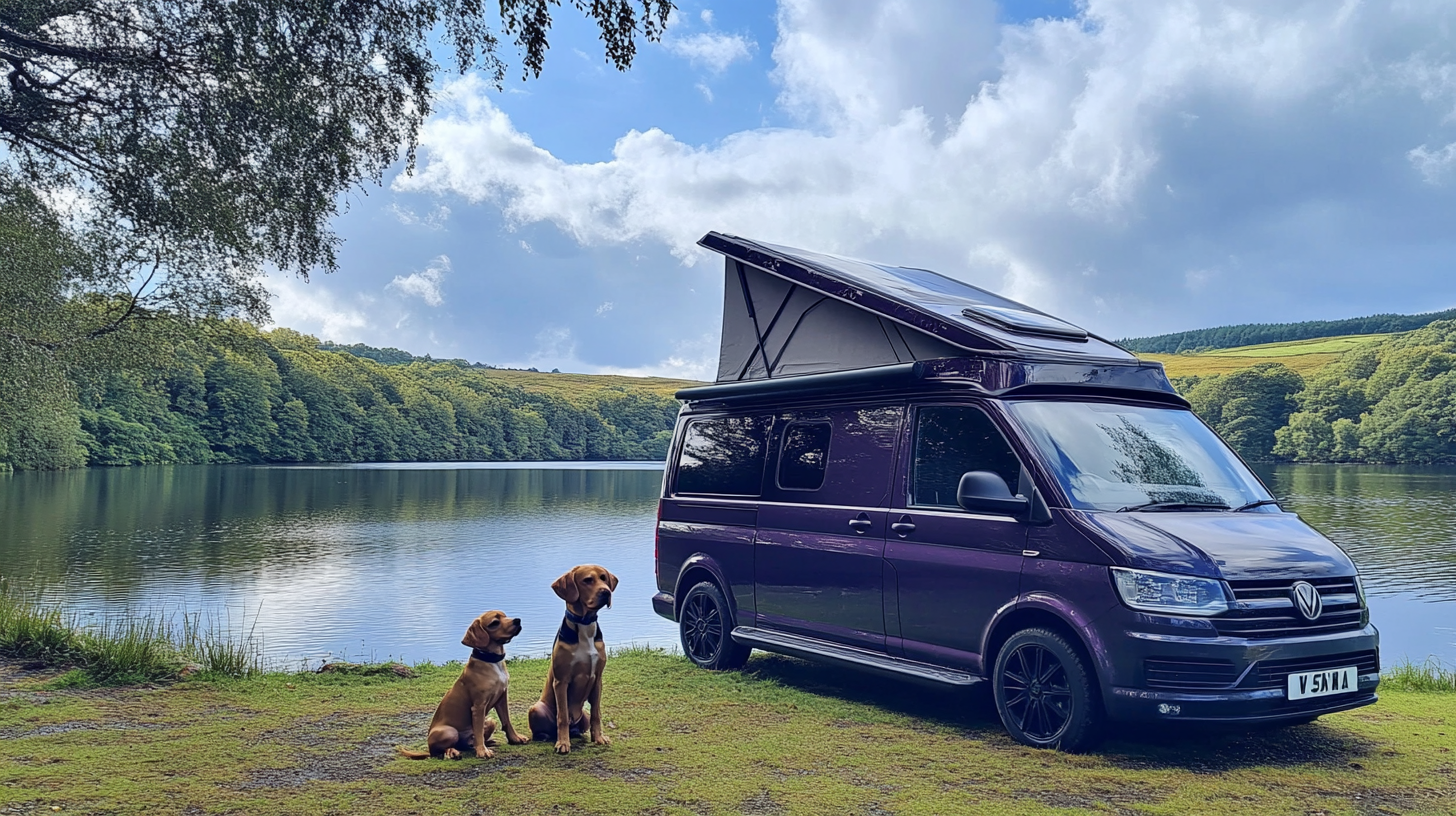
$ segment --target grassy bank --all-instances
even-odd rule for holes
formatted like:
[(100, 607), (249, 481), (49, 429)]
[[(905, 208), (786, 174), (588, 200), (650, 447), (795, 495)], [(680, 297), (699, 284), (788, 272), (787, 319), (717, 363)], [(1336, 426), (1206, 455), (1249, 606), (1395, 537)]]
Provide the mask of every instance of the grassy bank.
[(79, 687), (112, 686), (171, 681), (191, 675), (241, 677), (261, 671), (261, 648), (245, 624), (238, 629), (199, 614), (120, 615), (85, 624), (76, 616), (40, 602), (0, 580), (0, 657), (19, 659), (37, 666), (63, 669), (65, 673), (56, 683)]
[[(547, 743), (499, 747), (493, 760), (409, 761), (395, 757), (393, 745), (421, 746), (432, 709), (458, 673), (458, 666), (420, 666), (416, 677), (265, 673), (237, 679), (190, 680), (161, 688), (52, 690), (57, 671), (28, 669), (14, 660), (0, 666), (0, 812), (164, 813), (516, 813), (571, 812), (614, 814), (1048, 813), (1086, 810), (1131, 813), (1451, 813), (1456, 805), (1456, 695), (1390, 689), (1376, 706), (1288, 729), (1250, 734), (1187, 733), (1141, 734), (1126, 728), (1096, 754), (1076, 756), (1026, 749), (1006, 738), (983, 694), (923, 690), (769, 655), (756, 655), (745, 672), (715, 674), (695, 669), (680, 656), (638, 651), (619, 654), (610, 664), (603, 708), (611, 747), (583, 746), (559, 758)], [(543, 683), (544, 660), (511, 660), (513, 708), (519, 719)]]
[[(296, 673), (258, 671), (257, 651), (235, 636), (205, 634), (194, 618), (119, 620), (90, 628), (6, 592), (0, 596), (0, 713), (0, 813), (65, 812), (104, 813), (532, 813), (566, 811), (608, 814), (1046, 813), (1076, 811), (1135, 813), (1456, 813), (1456, 693), (1456, 674), (1437, 666), (1405, 666), (1390, 673), (1378, 705), (1293, 728), (1259, 733), (1147, 732), (1126, 728), (1094, 755), (1072, 756), (1023, 748), (1006, 737), (985, 694), (921, 689), (771, 655), (757, 654), (744, 672), (715, 674), (696, 669), (680, 656), (648, 651), (625, 651), (612, 659), (603, 703), (611, 747), (583, 746), (559, 758), (547, 743), (500, 747), (494, 760), (407, 761), (394, 754), (395, 744), (420, 747), (434, 706), (459, 673), (458, 665), (416, 667), (415, 671)], [(520, 726), (544, 679), (545, 660), (511, 660), (513, 710)]]

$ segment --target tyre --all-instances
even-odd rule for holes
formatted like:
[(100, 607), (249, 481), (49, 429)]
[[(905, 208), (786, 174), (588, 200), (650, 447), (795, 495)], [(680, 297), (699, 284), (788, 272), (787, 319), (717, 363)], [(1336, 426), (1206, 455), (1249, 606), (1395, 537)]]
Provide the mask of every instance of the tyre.
[(692, 662), (700, 667), (713, 670), (729, 670), (743, 667), (752, 649), (732, 641), (730, 608), (723, 593), (715, 583), (703, 581), (690, 588), (684, 597), (678, 618), (681, 642), (684, 653)]
[(1076, 752), (1092, 748), (1102, 737), (1103, 712), (1095, 679), (1087, 662), (1065, 637), (1048, 629), (1030, 628), (1016, 633), (1001, 647), (993, 672), (993, 697), (1002, 723), (1013, 738), (1028, 746)]

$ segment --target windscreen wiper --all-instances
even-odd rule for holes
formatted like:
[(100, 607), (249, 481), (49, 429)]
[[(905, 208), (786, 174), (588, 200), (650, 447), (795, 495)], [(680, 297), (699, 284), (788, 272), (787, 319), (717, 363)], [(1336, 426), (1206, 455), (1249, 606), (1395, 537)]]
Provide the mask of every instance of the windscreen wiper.
[(1237, 512), (1249, 510), (1259, 507), (1279, 504), (1278, 500), (1274, 499), (1266, 499), (1247, 503), (1233, 510)]
[(1206, 509), (1217, 510), (1227, 510), (1232, 509), (1224, 502), (1193, 502), (1181, 501), (1153, 501), (1141, 504), (1125, 506), (1121, 508), (1116, 512), (1139, 512), (1151, 510)]

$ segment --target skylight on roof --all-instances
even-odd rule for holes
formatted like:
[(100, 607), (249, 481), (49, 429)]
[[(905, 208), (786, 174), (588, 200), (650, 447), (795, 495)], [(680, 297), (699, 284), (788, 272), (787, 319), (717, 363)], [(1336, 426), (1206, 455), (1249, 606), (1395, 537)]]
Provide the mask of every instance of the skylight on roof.
[(1085, 342), (1088, 338), (1088, 332), (1078, 327), (1047, 315), (1026, 310), (989, 305), (978, 305), (962, 309), (964, 316), (1004, 330), (1024, 334), (1059, 338)]

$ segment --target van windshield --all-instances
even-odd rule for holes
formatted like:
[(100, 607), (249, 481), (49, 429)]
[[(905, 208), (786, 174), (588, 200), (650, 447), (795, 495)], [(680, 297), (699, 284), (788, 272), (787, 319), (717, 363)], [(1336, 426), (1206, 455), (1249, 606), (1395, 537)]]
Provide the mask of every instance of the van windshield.
[(1092, 402), (1008, 401), (1008, 408), (1040, 453), (1075, 508), (1091, 510), (1176, 509), (1235, 509), (1272, 498), (1259, 481), (1216, 435), (1189, 410)]

